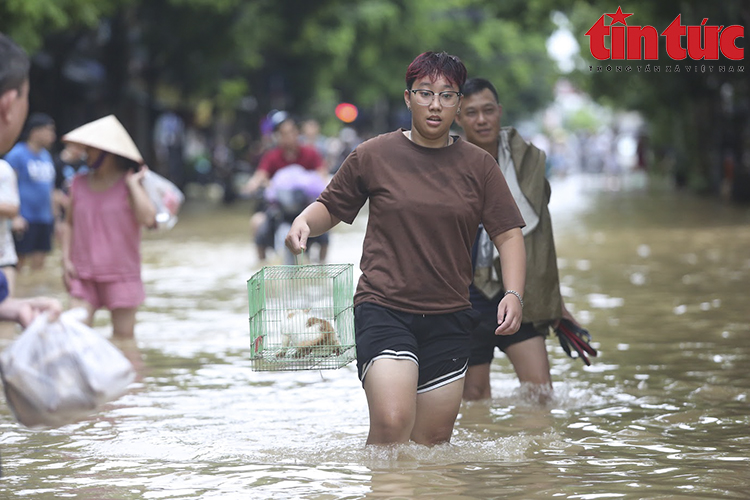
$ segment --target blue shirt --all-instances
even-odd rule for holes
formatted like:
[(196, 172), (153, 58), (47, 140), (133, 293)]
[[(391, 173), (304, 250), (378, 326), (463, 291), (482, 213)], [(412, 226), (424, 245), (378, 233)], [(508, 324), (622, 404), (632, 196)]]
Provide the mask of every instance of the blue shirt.
[(5, 273), (0, 269), (0, 303), (4, 301), (8, 297), (9, 291), (7, 279)]
[(42, 149), (38, 154), (31, 151), (26, 143), (20, 142), (15, 145), (4, 158), (17, 173), (20, 203), (20, 215), (30, 223), (54, 223), (51, 194), (54, 188), (55, 176), (55, 170), (52, 158), (48, 151)]

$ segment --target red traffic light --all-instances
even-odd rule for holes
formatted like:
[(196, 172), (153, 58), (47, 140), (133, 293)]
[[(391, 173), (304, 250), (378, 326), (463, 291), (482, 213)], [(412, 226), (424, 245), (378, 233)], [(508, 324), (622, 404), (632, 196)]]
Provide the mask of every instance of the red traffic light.
[(358, 111), (357, 107), (352, 104), (348, 103), (341, 103), (335, 107), (335, 114), (339, 119), (345, 123), (352, 123), (356, 119), (358, 115)]

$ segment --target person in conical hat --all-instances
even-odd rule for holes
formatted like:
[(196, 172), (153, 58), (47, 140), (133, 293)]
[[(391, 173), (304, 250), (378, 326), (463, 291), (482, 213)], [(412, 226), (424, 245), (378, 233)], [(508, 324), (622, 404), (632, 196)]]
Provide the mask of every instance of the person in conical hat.
[(71, 307), (81, 306), (86, 308), (90, 325), (96, 311), (103, 307), (111, 312), (113, 336), (121, 338), (133, 338), (137, 310), (146, 298), (141, 275), (141, 259), (140, 248), (142, 227), (154, 227), (156, 211), (141, 182), (149, 168), (143, 164), (143, 157), (127, 131), (115, 116), (110, 115), (76, 128), (62, 137), (62, 141), (82, 145), (86, 152), (88, 171), (73, 178), (70, 190), (70, 209), (67, 213), (62, 234), (62, 254), (64, 281), (71, 298)]
[(125, 128), (114, 115), (109, 115), (81, 126), (62, 136), (62, 141), (75, 143), (97, 149), (130, 160), (139, 164), (144, 164), (143, 157)]

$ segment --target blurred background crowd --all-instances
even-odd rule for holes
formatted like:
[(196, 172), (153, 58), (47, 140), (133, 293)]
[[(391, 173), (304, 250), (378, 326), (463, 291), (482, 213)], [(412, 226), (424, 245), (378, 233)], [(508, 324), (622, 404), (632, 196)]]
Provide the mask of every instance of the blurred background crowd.
[[(633, 171), (682, 187), (736, 201), (750, 201), (750, 148), (749, 79), (742, 60), (673, 61), (663, 49), (654, 61), (596, 61), (591, 55), (586, 31), (603, 15), (613, 10), (611, 3), (593, 0), (488, 1), (478, 0), (276, 1), (254, 0), (31, 0), (0, 4), (0, 29), (21, 44), (32, 56), (30, 110), (51, 115), (60, 134), (112, 112), (128, 127), (150, 166), (185, 190), (189, 198), (206, 194), (229, 204), (242, 195), (241, 188), (257, 167), (263, 153), (273, 146), (273, 114), (284, 110), (300, 119), (301, 141), (317, 148), (331, 173), (360, 141), (409, 123), (399, 82), (407, 62), (424, 50), (444, 50), (462, 57), (471, 75), (485, 77), (496, 83), (503, 107), (503, 124), (516, 126), (525, 138), (547, 151), (549, 175), (578, 172), (620, 175)], [(661, 32), (679, 12), (684, 25), (744, 25), (750, 16), (748, 2), (639, 1), (628, 3), (629, 25), (654, 26)], [(50, 144), (52, 155), (60, 154), (61, 143)], [(607, 184), (615, 190), (620, 180)]]

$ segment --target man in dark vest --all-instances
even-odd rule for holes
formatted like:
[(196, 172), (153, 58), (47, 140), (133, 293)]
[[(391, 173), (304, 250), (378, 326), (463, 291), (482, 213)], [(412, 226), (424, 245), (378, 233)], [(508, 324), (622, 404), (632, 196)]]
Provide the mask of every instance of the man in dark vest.
[(467, 140), (487, 151), (496, 159), (524, 219), (527, 225), (522, 229), (527, 257), (523, 315), (523, 321), (518, 332), (508, 336), (497, 336), (493, 333), (497, 327), (497, 304), (504, 292), (499, 265), (499, 259), (486, 232), (480, 228), (473, 250), (474, 281), (470, 287), (470, 297), (473, 307), (481, 313), (481, 322), (472, 335), (472, 351), (462, 397), (467, 401), (491, 398), (490, 369), (495, 347), (501, 349), (509, 358), (522, 385), (528, 385), (531, 394), (543, 403), (552, 396), (552, 385), (545, 341), (550, 329), (557, 327), (561, 319), (565, 318), (577, 325), (576, 321), (565, 307), (561, 295), (553, 234), (548, 206), (551, 190), (545, 175), (545, 153), (533, 145), (526, 142), (514, 128), (500, 126), (502, 110), (495, 87), (486, 79), (472, 78), (464, 85), (461, 112), (455, 119), (463, 129)]

